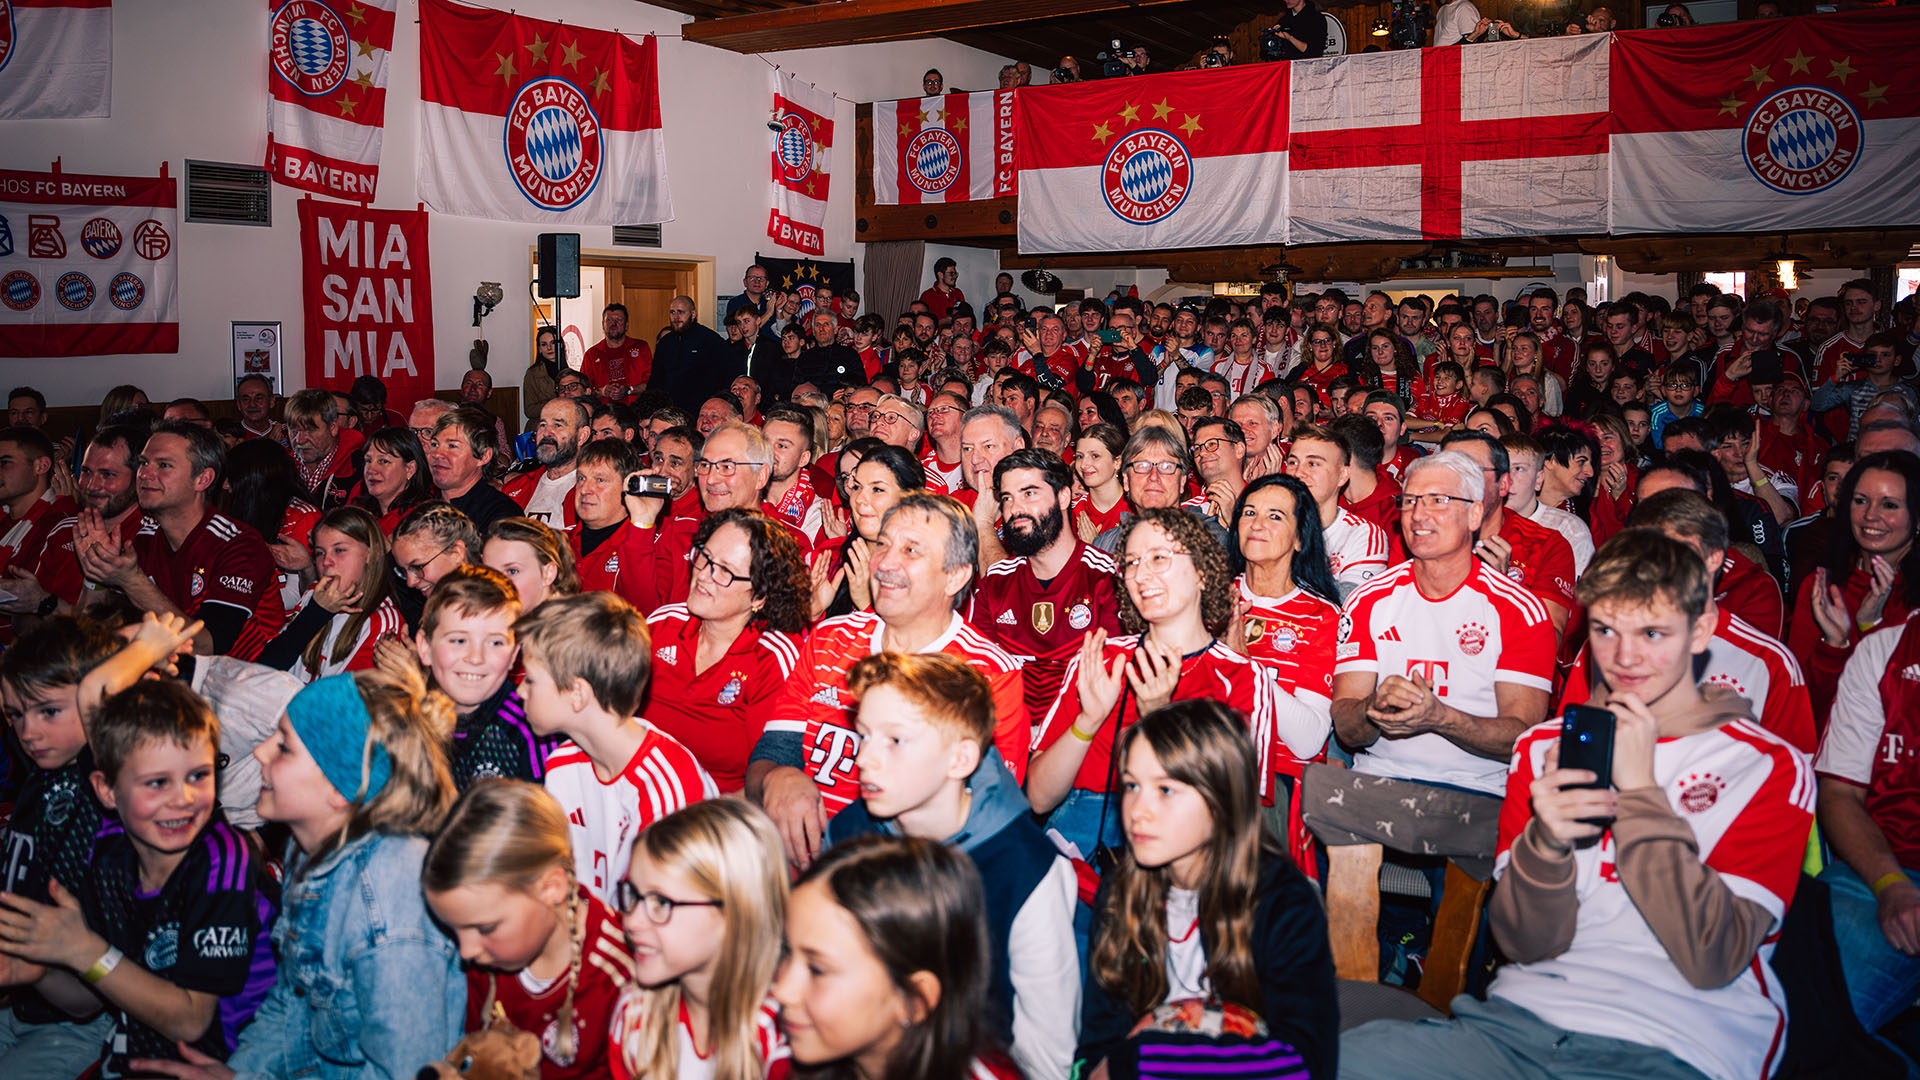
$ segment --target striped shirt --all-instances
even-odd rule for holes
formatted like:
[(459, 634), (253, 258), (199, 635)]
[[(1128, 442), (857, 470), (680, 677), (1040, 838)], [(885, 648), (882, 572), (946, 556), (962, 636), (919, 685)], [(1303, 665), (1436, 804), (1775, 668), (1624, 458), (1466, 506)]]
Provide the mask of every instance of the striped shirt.
[(609, 781), (600, 780), (591, 757), (570, 739), (561, 743), (547, 759), (546, 789), (558, 801), (568, 817), (577, 879), (593, 894), (609, 906), (615, 903), (618, 883), (626, 877), (633, 841), (648, 825), (692, 803), (719, 795), (715, 783), (684, 746), (648, 724), (642, 743), (617, 776)]

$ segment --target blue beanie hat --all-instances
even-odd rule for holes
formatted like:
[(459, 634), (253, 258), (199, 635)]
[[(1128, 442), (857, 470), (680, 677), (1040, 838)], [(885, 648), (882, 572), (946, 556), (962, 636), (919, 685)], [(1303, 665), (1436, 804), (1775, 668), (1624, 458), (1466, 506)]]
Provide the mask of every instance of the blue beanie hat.
[(391, 774), (391, 757), (385, 747), (371, 741), (371, 719), (353, 675), (341, 674), (319, 679), (300, 690), (287, 705), (287, 715), (299, 738), (330, 783), (351, 803), (365, 803), (381, 793)]

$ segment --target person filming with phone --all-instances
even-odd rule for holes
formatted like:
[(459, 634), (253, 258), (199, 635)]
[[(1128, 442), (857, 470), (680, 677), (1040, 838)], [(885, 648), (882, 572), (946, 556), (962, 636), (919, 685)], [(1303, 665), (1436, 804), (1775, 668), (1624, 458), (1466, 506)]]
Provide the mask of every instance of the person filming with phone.
[(1378, 1021), (1343, 1034), (1340, 1075), (1347, 1077), (1569, 1076), (1568, 1063), (1606, 1061), (1605, 1074), (1643, 1078), (1766, 1076), (1774, 1072), (1785, 1036), (1784, 990), (1768, 961), (1800, 873), (1813, 810), (1813, 778), (1808, 757), (1759, 725), (1748, 702), (1723, 685), (1695, 682), (1695, 658), (1709, 648), (1715, 623), (1708, 570), (1694, 549), (1655, 530), (1634, 528), (1614, 536), (1600, 548), (1578, 586), (1597, 678), (1592, 708), (1579, 706), (1520, 735), (1506, 782), (1488, 927), (1507, 959), (1483, 1001), (1464, 994), (1453, 999), (1449, 1021)]

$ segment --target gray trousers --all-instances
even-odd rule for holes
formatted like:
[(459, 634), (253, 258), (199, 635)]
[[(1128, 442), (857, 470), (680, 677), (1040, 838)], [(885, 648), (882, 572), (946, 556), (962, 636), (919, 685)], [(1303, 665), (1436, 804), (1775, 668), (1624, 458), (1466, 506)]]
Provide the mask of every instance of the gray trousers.
[(1339, 1054), (1339, 1080), (1492, 1080), (1498, 1078), (1554, 1080), (1705, 1080), (1703, 1074), (1666, 1050), (1622, 1040), (1572, 1032), (1547, 1024), (1529, 1011), (1494, 996), (1483, 1002), (1463, 994), (1452, 1000), (1453, 1020), (1375, 1021), (1342, 1033)]

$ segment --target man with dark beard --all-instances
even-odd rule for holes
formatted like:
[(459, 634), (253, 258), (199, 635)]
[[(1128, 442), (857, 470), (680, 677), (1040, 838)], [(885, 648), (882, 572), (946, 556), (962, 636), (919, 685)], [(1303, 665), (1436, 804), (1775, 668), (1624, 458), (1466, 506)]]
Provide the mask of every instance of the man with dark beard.
[(1071, 474), (1058, 455), (1035, 449), (1019, 449), (1005, 456), (994, 469), (994, 487), (1002, 522), (1003, 542), (1011, 557), (993, 564), (979, 580), (969, 621), (982, 633), (1023, 662), (1029, 716), (1040, 717), (1056, 698), (1067, 664), (1077, 653), (1086, 634), (1096, 628), (1119, 635), (1114, 558), (1080, 541), (1073, 531), (1064, 527), (1073, 495)]
[(656, 344), (649, 388), (663, 392), (678, 406), (691, 414), (708, 398), (727, 388), (733, 378), (746, 372), (745, 354), (732, 348), (724, 337), (698, 322), (694, 301), (688, 296), (677, 296), (670, 301), (668, 308), (669, 325)]
[(576, 455), (581, 442), (589, 436), (590, 410), (576, 399), (555, 398), (542, 405), (535, 429), (535, 459), (539, 467), (507, 479), (502, 490), (530, 517), (559, 530), (573, 527), (577, 520), (572, 492), (577, 478)]

